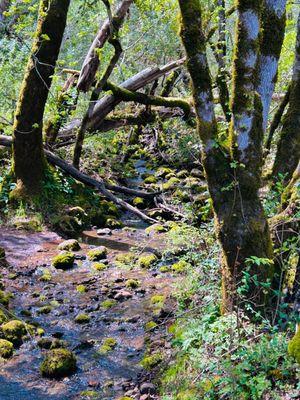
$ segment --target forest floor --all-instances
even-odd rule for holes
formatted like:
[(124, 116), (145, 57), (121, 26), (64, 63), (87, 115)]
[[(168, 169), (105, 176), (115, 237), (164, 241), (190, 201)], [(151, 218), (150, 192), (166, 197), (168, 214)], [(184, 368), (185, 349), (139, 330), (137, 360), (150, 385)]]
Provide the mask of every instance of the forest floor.
[[(171, 322), (171, 306), (167, 300), (163, 307), (155, 311), (155, 296), (162, 296), (167, 299), (174, 285), (180, 278), (170, 274), (163, 274), (156, 270), (143, 269), (138, 267), (131, 268), (114, 261), (122, 254), (126, 255), (131, 247), (137, 247), (141, 253), (154, 253), (160, 250), (164, 245), (161, 234), (155, 234), (149, 238), (142, 229), (114, 230), (111, 235), (99, 237), (95, 231), (85, 232), (81, 239), (81, 250), (77, 252), (74, 267), (66, 271), (58, 270), (51, 265), (51, 259), (58, 253), (57, 246), (64, 240), (53, 232), (31, 233), (8, 229), (0, 229), (0, 246), (5, 248), (9, 266), (3, 270), (3, 282), (5, 287), (13, 296), (10, 302), (10, 307), (16, 318), (45, 329), (45, 337), (62, 339), (76, 355), (78, 370), (73, 376), (59, 380), (41, 378), (39, 367), (46, 351), (39, 348), (38, 339), (34, 334), (16, 351), (13, 357), (0, 367), (1, 400), (21, 400), (31, 399), (40, 400), (77, 399), (86, 398), (117, 399), (127, 396), (134, 399), (158, 399), (150, 375), (139, 365), (148, 347), (160, 348), (166, 353), (170, 347), (166, 338), (167, 327)], [(107, 269), (95, 272), (91, 267), (93, 263), (87, 260), (86, 253), (96, 245), (103, 245), (108, 249), (107, 262)], [(105, 354), (100, 351), (107, 338), (113, 338), (116, 342), (112, 349)], [(91, 319), (86, 323), (75, 323), (75, 316), (83, 313)], [(128, 282), (131, 278), (140, 282), (136, 288), (128, 288)], [(45, 271), (52, 278), (47, 282), (41, 281), (41, 276), (45, 276)], [(145, 325), (155, 319), (155, 332), (150, 332), (152, 323)]]

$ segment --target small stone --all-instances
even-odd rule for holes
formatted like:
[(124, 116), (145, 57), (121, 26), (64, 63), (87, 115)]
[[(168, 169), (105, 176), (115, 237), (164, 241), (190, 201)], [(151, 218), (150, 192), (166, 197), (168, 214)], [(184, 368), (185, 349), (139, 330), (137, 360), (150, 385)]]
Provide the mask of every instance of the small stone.
[(133, 296), (131, 292), (124, 290), (120, 290), (114, 297), (114, 299), (120, 301), (125, 300), (131, 298), (133, 297), (131, 296)]
[(97, 230), (97, 235), (100, 236), (108, 235), (112, 235), (112, 230), (109, 228), (105, 228)]
[(154, 394), (156, 391), (156, 389), (155, 385), (149, 382), (147, 382), (143, 383), (140, 387), (140, 393), (143, 394)]
[(143, 394), (145, 395), (140, 396), (139, 400), (146, 400), (150, 399), (150, 396), (147, 394)]

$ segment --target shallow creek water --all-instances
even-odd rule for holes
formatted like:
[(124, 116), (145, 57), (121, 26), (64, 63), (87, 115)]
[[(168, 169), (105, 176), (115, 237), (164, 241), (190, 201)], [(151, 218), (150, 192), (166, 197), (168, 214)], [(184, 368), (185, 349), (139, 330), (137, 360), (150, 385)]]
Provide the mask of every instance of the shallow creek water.
[[(58, 253), (57, 246), (63, 239), (51, 232), (31, 233), (4, 229), (0, 229), (0, 246), (5, 248), (10, 266), (2, 270), (3, 280), (6, 290), (11, 292), (14, 296), (10, 303), (10, 310), (16, 317), (31, 323), (38, 323), (45, 331), (45, 336), (61, 337), (76, 354), (78, 369), (74, 375), (60, 380), (43, 379), (38, 369), (46, 351), (38, 348), (35, 337), (28, 340), (17, 350), (12, 358), (0, 366), (0, 400), (50, 400), (81, 399), (80, 392), (90, 389), (99, 393), (99, 399), (106, 400), (118, 399), (125, 392), (138, 386), (143, 380), (148, 378), (143, 372), (139, 364), (145, 351), (145, 323), (151, 320), (152, 312), (149, 299), (156, 294), (170, 295), (175, 280), (172, 276), (148, 270), (121, 268), (114, 265), (114, 260), (117, 254), (129, 251), (132, 246), (138, 246), (141, 251), (154, 252), (163, 247), (163, 236), (157, 235), (149, 239), (142, 228), (135, 231), (121, 230), (113, 231), (112, 236), (98, 237), (95, 231), (83, 232), (81, 250), (77, 254), (76, 265), (69, 271), (55, 270), (51, 265), (51, 258)], [(109, 269), (99, 272), (92, 272), (90, 263), (85, 258), (88, 249), (96, 245), (107, 246)], [(105, 310), (101, 307), (101, 302), (113, 297), (121, 290), (126, 289), (125, 283), (130, 277), (141, 281), (140, 287), (131, 291), (133, 297), (119, 302), (112, 308)], [(100, 355), (97, 351), (106, 337), (114, 337), (117, 341), (117, 347), (106, 355)], [(73, 319), (80, 313), (86, 313), (91, 317), (91, 321), (85, 325), (76, 324)], [(40, 282), (43, 267), (50, 270), (52, 278), (49, 282)], [(52, 304), (52, 311), (47, 315), (38, 313), (41, 306)], [(76, 287), (83, 284), (88, 290), (84, 293), (79, 293)], [(156, 395), (148, 398), (159, 399)], [(24, 311), (29, 315), (24, 317)], [(164, 325), (161, 330), (166, 330)]]

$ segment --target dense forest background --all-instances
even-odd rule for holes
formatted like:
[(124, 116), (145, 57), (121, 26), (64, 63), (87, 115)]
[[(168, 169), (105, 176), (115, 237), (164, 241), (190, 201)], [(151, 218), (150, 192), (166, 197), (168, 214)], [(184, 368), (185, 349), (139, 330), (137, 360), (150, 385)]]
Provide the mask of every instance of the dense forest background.
[(1, 269), (0, 312), (0, 399), (55, 399), (181, 400), (214, 399), (285, 400), (299, 398), (300, 331), (298, 327), (300, 303), (299, 211), (300, 150), (300, 4), (289, 0), (158, 0), (89, 0), (1, 0), (0, 5), (0, 262)]

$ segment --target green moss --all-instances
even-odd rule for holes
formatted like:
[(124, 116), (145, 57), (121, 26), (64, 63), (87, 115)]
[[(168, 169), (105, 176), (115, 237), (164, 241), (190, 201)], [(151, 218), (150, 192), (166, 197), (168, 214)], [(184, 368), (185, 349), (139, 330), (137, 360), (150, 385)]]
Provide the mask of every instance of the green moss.
[(4, 339), (0, 339), (0, 357), (4, 358), (6, 359), (11, 357), (13, 353), (13, 343), (9, 341)]
[(107, 309), (111, 308), (117, 304), (117, 301), (112, 299), (106, 299), (108, 300), (104, 300), (101, 304), (101, 307), (105, 309)]
[(152, 355), (146, 356), (144, 357), (140, 364), (141, 364), (142, 367), (147, 370), (150, 370), (157, 366), (157, 365), (161, 363), (162, 359), (162, 355), (157, 353)]
[(106, 354), (114, 349), (117, 345), (117, 341), (113, 338), (106, 338), (103, 342), (103, 343), (98, 352), (101, 354)]
[(156, 232), (157, 233), (162, 232), (166, 232), (167, 230), (163, 225), (159, 224), (155, 223), (157, 224), (154, 224), (146, 228), (145, 231), (148, 234), (150, 234), (154, 232), (154, 233)]
[(170, 272), (171, 269), (170, 266), (162, 266), (159, 268), (160, 272), (165, 273)]
[(105, 226), (112, 229), (120, 229), (124, 226), (122, 222), (114, 218), (108, 218), (106, 221), (106, 222)]
[(71, 252), (64, 252), (59, 254), (52, 259), (52, 265), (56, 268), (65, 270), (70, 268), (73, 266), (75, 258), (75, 255)]
[(89, 390), (85, 390), (80, 393), (80, 397), (86, 399), (94, 400), (99, 399), (99, 393), (95, 391)]
[(157, 261), (157, 257), (153, 254), (148, 254), (150, 255), (145, 255), (140, 257), (137, 262), (139, 267), (142, 268), (148, 269), (149, 268)]
[(79, 242), (75, 239), (69, 239), (71, 240), (67, 240), (59, 244), (58, 249), (61, 251), (79, 251), (81, 248)]
[(158, 325), (154, 321), (150, 321), (146, 323), (145, 326), (146, 331), (152, 331), (156, 328), (157, 328)]
[(8, 319), (5, 313), (0, 309), (0, 325), (4, 323)]
[(2, 324), (1, 329), (5, 338), (6, 339), (16, 345), (20, 345), (22, 342), (23, 338), (26, 334), (27, 333), (26, 326), (22, 321), (16, 320), (12, 320), (4, 324)]
[(137, 256), (133, 253), (130, 252), (126, 253), (118, 254), (115, 259), (116, 264), (121, 266), (124, 265), (129, 265), (135, 261), (136, 257)]
[(81, 285), (83, 284), (79, 285), (76, 287), (76, 291), (80, 293), (84, 293), (87, 292), (87, 288), (83, 285)]
[(45, 359), (40, 366), (40, 370), (43, 376), (51, 378), (55, 378), (64, 377), (69, 375), (76, 371), (76, 358), (74, 354), (70, 351), (66, 349), (55, 349), (48, 352)]
[(298, 330), (298, 331), (289, 343), (288, 346), (288, 354), (294, 358), (297, 362), (299, 365), (300, 363), (300, 330)]
[(5, 305), (3, 306), (7, 306), (9, 304), (9, 300), (11, 296), (10, 295), (9, 293), (6, 293), (2, 290), (0, 290), (0, 304)]
[(90, 316), (86, 314), (85, 314), (81, 313), (83, 314), (78, 314), (75, 318), (75, 322), (79, 324), (85, 324), (90, 322)]
[(51, 281), (52, 277), (52, 276), (49, 270), (48, 269), (44, 269), (43, 271), (43, 275), (38, 279), (43, 282), (47, 282)]
[(163, 305), (165, 301), (165, 296), (163, 295), (155, 295), (153, 296), (152, 296), (150, 300), (151, 304), (151, 305), (156, 306), (163, 306)]
[(140, 286), (140, 281), (139, 281), (135, 279), (128, 279), (126, 282), (126, 287), (129, 288), (135, 289), (136, 288)]
[(191, 264), (190, 264), (184, 260), (181, 260), (176, 263), (174, 263), (171, 267), (172, 271), (179, 274), (182, 273), (186, 272), (191, 266)]
[(140, 197), (137, 197), (133, 199), (133, 205), (137, 207), (137, 208), (141, 208), (141, 209), (145, 207), (145, 201), (144, 199)]
[(99, 261), (105, 259), (107, 256), (107, 248), (103, 246), (100, 246), (100, 247), (90, 250), (87, 254), (89, 260), (92, 261)]
[(45, 306), (44, 306), (38, 309), (38, 313), (41, 314), (48, 314), (52, 311), (52, 307), (48, 305), (47, 305)]
[(162, 185), (162, 189), (166, 191), (169, 190), (177, 188), (178, 184), (180, 183), (180, 179), (176, 178), (177, 177), (173, 177), (171, 178), (167, 181), (167, 182)]
[(164, 167), (160, 167), (156, 172), (155, 176), (156, 175), (158, 177), (164, 177), (170, 173), (175, 172), (170, 168)]
[(102, 271), (108, 268), (108, 265), (103, 263), (94, 263), (91, 268), (96, 271)]
[(157, 182), (157, 178), (153, 175), (152, 175), (148, 176), (148, 177), (144, 179), (144, 183), (147, 184), (152, 184)]

